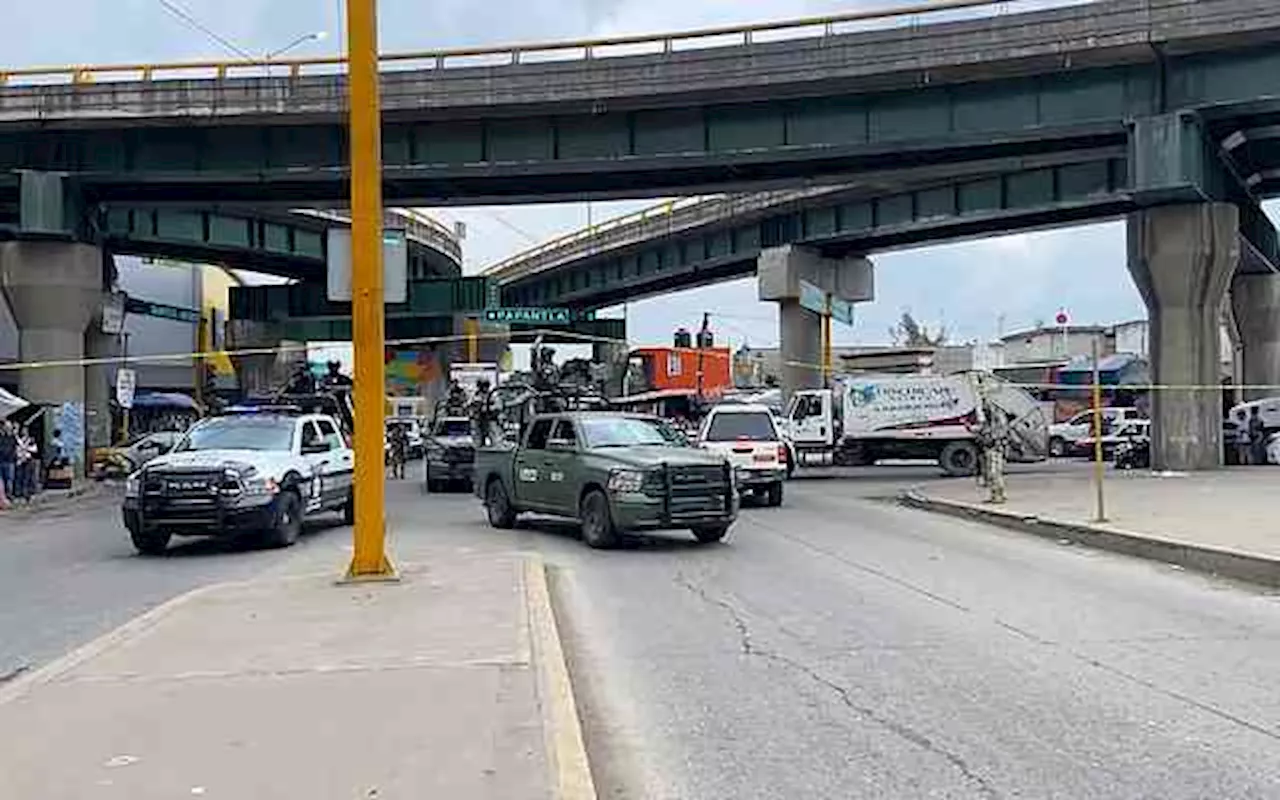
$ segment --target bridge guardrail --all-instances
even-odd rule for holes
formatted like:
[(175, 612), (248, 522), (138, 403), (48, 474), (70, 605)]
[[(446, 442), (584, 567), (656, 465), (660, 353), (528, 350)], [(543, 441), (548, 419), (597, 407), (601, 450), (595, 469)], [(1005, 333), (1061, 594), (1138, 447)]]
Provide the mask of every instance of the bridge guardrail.
[[(828, 37), (837, 34), (839, 26), (907, 17), (911, 26), (919, 24), (919, 17), (966, 9), (992, 7), (1000, 11), (1016, 0), (933, 0), (929, 2), (895, 8), (655, 34), (644, 34), (473, 48), (457, 48), (384, 54), (380, 58), (380, 68), (385, 71), (404, 69), (443, 69), (550, 61), (581, 60), (651, 54), (670, 54), (708, 40), (735, 39), (738, 46), (750, 46), (760, 35), (779, 34), (778, 38)], [(160, 63), (131, 63), (0, 68), (0, 86), (12, 85), (85, 84), (116, 81), (148, 81), (206, 77), (225, 78), (270, 76), (275, 68), (285, 69), (290, 77), (311, 74), (345, 73), (346, 59), (342, 55), (310, 58), (201, 60)]]
[[(439, 221), (412, 209), (399, 209), (393, 208), (384, 210), (383, 227), (403, 228), (409, 238), (418, 240), (441, 250), (452, 257), (460, 264), (462, 260), (461, 244), (457, 239), (453, 231)], [(292, 213), (303, 214), (346, 224), (351, 221), (348, 213), (344, 211), (309, 209), (295, 209)]]
[(668, 233), (699, 226), (818, 194), (839, 190), (838, 185), (712, 196), (698, 196), (669, 201), (599, 223), (544, 242), (484, 269), (481, 273), (508, 282), (569, 260), (652, 238), (657, 233)]

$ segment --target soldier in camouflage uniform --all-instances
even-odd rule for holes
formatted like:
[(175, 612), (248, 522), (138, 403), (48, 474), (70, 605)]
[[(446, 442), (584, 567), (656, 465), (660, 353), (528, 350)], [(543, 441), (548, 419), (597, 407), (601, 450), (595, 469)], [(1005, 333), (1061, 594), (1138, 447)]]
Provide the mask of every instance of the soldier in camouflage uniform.
[(995, 504), (1003, 504), (1006, 500), (1005, 475), (1005, 455), (1009, 440), (1008, 420), (1004, 411), (994, 404), (983, 390), (981, 399), (983, 416), (977, 439), (981, 452), (981, 471), (982, 481), (988, 489), (988, 502)]

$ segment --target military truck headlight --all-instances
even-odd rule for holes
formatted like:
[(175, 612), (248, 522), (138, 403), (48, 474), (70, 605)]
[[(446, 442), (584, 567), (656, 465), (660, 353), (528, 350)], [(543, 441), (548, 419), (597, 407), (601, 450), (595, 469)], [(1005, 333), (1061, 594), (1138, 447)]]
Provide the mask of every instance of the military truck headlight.
[(630, 469), (615, 469), (610, 474), (608, 485), (609, 491), (623, 493), (638, 493), (642, 491), (644, 480), (644, 473), (638, 470)]

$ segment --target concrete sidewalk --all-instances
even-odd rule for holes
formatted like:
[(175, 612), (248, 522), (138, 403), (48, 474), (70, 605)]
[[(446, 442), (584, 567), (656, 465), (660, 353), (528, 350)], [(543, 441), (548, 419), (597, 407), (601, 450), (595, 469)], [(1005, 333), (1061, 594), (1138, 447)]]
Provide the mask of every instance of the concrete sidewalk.
[(971, 517), (1036, 534), (1054, 537), (1274, 586), (1280, 585), (1280, 507), (1273, 501), (1280, 484), (1280, 469), (1272, 467), (1240, 467), (1200, 473), (1157, 474), (1114, 470), (1108, 465), (1103, 482), (1107, 522), (1095, 523), (1095, 487), (1090, 470), (1008, 475), (1008, 503), (997, 507), (983, 502), (987, 492), (968, 479), (917, 486), (902, 496), (907, 505)]
[(56, 800), (76, 798), (325, 798), (492, 798), (589, 800), (594, 794), (541, 560), (512, 555), (434, 560), (429, 568), (404, 567), (400, 584), (335, 585), (332, 575), (278, 577), (207, 587), (177, 598), (42, 669), (0, 689), (0, 797)]

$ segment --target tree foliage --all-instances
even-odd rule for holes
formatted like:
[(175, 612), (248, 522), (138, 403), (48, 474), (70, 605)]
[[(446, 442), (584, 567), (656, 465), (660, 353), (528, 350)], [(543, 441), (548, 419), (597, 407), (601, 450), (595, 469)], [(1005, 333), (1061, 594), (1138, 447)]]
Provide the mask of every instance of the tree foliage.
[(937, 347), (946, 343), (948, 334), (945, 326), (940, 325), (932, 332), (924, 325), (916, 321), (910, 311), (904, 311), (897, 325), (889, 330), (895, 345), (907, 347)]

